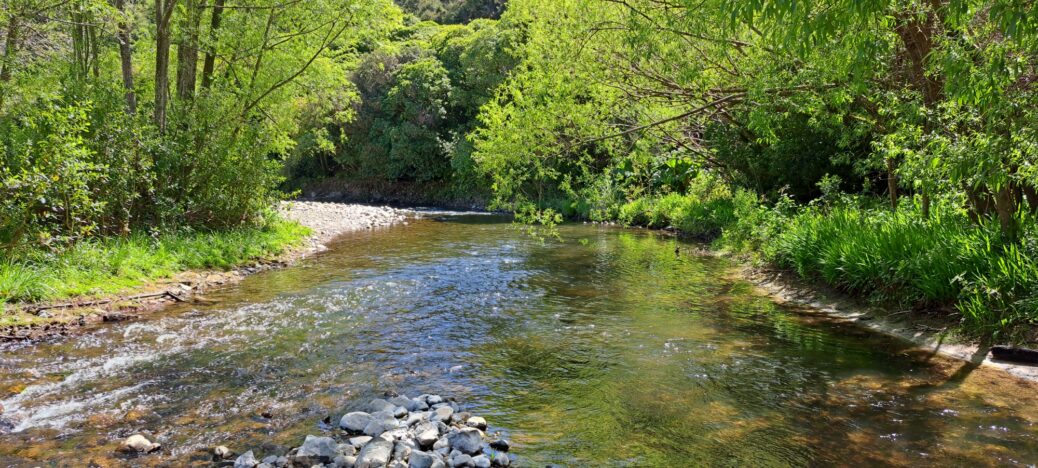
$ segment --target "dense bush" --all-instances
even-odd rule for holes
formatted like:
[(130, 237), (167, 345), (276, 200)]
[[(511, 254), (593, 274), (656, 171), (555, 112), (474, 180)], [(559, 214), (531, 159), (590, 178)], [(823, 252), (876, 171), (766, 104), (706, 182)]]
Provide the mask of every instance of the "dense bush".
[(479, 109), (489, 99), (517, 62), (524, 37), (523, 27), (519, 23), (478, 20), (465, 25), (443, 26), (428, 22), (401, 27), (392, 33), (395, 40), (363, 55), (349, 77), (359, 94), (347, 121), (333, 121), (321, 128), (322, 134), (309, 133), (290, 159), (287, 174), (296, 186), (305, 185), (307, 180), (334, 175), (349, 180), (371, 182), (428, 184), (436, 187), (447, 186), (457, 194), (486, 194), (486, 184), (471, 159), (472, 147), (467, 137), (476, 126)]

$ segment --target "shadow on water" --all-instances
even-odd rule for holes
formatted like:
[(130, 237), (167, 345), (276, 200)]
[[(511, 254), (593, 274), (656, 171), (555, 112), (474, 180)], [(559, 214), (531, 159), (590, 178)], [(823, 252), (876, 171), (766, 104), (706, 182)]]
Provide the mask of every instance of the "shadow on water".
[(785, 466), (871, 464), (1009, 465), (1038, 462), (1038, 409), (1034, 387), (972, 364), (945, 360), (850, 324), (834, 322), (810, 310), (784, 307), (756, 295), (748, 284), (728, 279), (731, 266), (724, 259), (674, 254), (678, 241), (655, 233), (579, 225), (561, 226), (561, 240), (544, 242), (525, 236), (502, 218), (483, 215), (456, 217), (438, 213), (405, 226), (345, 236), (328, 252), (289, 269), (261, 274), (213, 296), (215, 304), (178, 306), (138, 322), (100, 327), (82, 336), (31, 347), (8, 345), (0, 350), (0, 399), (6, 432), (0, 435), (0, 465), (82, 464), (88, 461), (123, 463), (111, 453), (121, 438), (141, 430), (164, 444), (164, 452), (128, 462), (143, 465), (172, 460), (207, 460), (206, 450), (213, 445), (260, 447), (262, 454), (283, 451), (309, 433), (334, 432), (317, 422), (344, 413), (385, 392), (452, 394), (510, 439), (526, 465), (658, 466), (723, 465)]

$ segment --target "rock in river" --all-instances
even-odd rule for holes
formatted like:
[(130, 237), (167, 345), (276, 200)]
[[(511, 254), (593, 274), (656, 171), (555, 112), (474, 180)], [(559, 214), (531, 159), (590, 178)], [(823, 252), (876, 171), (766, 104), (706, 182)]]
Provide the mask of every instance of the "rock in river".
[(482, 430), (486, 430), (487, 426), (487, 422), (484, 418), (475, 416), (467, 419), (466, 424), (467, 426), (476, 428)]
[(489, 446), (493, 449), (503, 452), (508, 452), (510, 448), (510, 444), (507, 440), (503, 439), (498, 439), (490, 442)]
[(380, 438), (375, 438), (365, 445), (359, 454), (354, 468), (381, 468), (387, 465), (394, 446), (393, 442), (388, 441)]
[(479, 430), (474, 428), (464, 428), (459, 431), (448, 436), (449, 438), (450, 447), (466, 454), (478, 454), (481, 450), (482, 438)]

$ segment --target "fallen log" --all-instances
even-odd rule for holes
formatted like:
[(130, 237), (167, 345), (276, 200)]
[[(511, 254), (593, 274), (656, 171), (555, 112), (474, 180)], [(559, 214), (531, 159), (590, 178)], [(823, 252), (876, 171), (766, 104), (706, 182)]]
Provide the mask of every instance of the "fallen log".
[(998, 360), (1021, 363), (1034, 364), (1038, 364), (1038, 350), (1034, 350), (1025, 348), (1019, 348), (999, 345), (991, 347), (991, 354), (994, 359)]
[(60, 309), (76, 307), (88, 307), (113, 303), (119, 301), (131, 301), (168, 296), (179, 302), (184, 302), (186, 300), (171, 291), (164, 291), (155, 293), (147, 293), (124, 297), (117, 297), (87, 301), (82, 301), (53, 304), (48, 304), (29, 307), (22, 309), (26, 312), (34, 314), (47, 310)]

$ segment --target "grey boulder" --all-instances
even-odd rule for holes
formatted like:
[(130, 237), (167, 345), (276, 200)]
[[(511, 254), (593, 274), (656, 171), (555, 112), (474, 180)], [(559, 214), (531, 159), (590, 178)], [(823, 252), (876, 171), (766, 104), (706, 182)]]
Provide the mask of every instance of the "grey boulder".
[(459, 431), (448, 436), (451, 448), (466, 454), (478, 454), (482, 449), (482, 439), (480, 431), (474, 428), (464, 428)]
[(363, 412), (351, 412), (342, 417), (339, 424), (341, 428), (350, 432), (357, 433), (362, 432), (365, 428), (374, 418), (369, 413)]
[(253, 451), (247, 451), (236, 459), (233, 466), (235, 468), (253, 468), (260, 464), (259, 463), (254, 454)]
[(306, 464), (307, 467), (316, 464), (330, 463), (342, 453), (338, 451), (338, 445), (331, 437), (320, 437), (308, 435), (303, 443), (292, 457), (292, 462), (296, 464)]
[(392, 442), (377, 437), (364, 446), (357, 457), (355, 468), (383, 468), (388, 464), (394, 445)]

